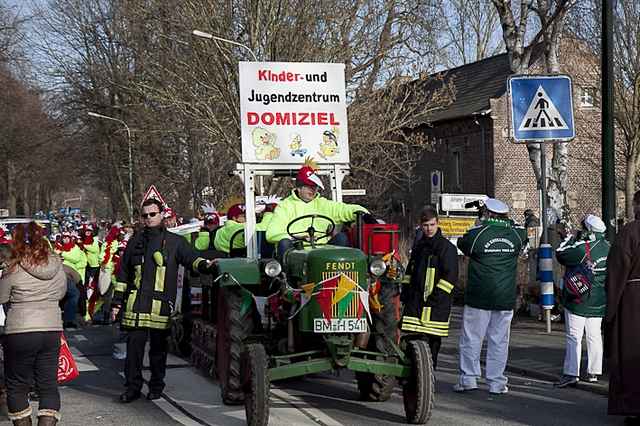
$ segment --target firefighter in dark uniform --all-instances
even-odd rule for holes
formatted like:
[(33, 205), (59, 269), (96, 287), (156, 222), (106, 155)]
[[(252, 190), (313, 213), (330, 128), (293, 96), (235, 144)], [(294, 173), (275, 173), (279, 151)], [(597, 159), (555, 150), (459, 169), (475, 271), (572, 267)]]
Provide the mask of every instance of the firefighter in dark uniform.
[(401, 298), (403, 305), (403, 312), (401, 328), (404, 332), (424, 337), (429, 343), (435, 369), (442, 338), (448, 336), (450, 315), (452, 300), (452, 292), (458, 279), (458, 259), (456, 247), (443, 236), (438, 224), (438, 217), (436, 209), (430, 205), (421, 210), (421, 232), (417, 233), (407, 270), (403, 283)]
[(205, 273), (209, 272), (213, 263), (198, 256), (184, 237), (168, 232), (164, 226), (162, 216), (163, 207), (160, 202), (152, 198), (143, 203), (141, 215), (144, 223), (144, 228), (132, 236), (123, 255), (116, 281), (112, 306), (113, 319), (124, 306), (121, 322), (123, 329), (128, 330), (127, 343), (127, 354), (125, 365), (126, 391), (120, 397), (120, 401), (126, 403), (136, 400), (140, 397), (143, 383), (142, 370), (145, 345), (148, 337), (150, 341), (149, 355), (151, 374), (147, 399), (151, 400), (160, 398), (164, 385), (170, 324), (170, 316), (174, 312), (177, 289), (177, 274), (179, 265)]

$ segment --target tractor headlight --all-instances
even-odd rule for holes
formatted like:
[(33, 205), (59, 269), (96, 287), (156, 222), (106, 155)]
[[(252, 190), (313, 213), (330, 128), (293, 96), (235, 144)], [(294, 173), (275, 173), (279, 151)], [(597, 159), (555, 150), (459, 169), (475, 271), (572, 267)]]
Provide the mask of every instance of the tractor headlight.
[(264, 269), (265, 274), (269, 277), (273, 278), (277, 276), (281, 273), (282, 269), (282, 268), (279, 262), (275, 260), (271, 260), (265, 264)]
[(381, 276), (385, 273), (386, 269), (386, 265), (384, 261), (380, 259), (375, 259), (370, 263), (369, 268), (369, 272), (373, 275), (377, 277)]

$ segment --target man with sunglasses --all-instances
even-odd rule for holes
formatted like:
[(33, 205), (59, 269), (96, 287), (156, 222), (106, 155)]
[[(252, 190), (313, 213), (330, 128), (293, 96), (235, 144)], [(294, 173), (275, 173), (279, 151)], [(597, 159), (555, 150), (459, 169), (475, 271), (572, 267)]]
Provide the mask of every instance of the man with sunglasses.
[(112, 306), (112, 321), (124, 306), (121, 322), (122, 328), (128, 331), (127, 344), (127, 356), (125, 364), (126, 391), (120, 397), (120, 401), (124, 403), (132, 402), (140, 397), (143, 382), (142, 367), (145, 346), (148, 338), (150, 342), (149, 355), (151, 374), (147, 399), (152, 400), (160, 398), (165, 385), (164, 380), (166, 370), (167, 350), (171, 315), (175, 312), (178, 266), (181, 265), (188, 269), (193, 269), (201, 273), (210, 273), (213, 263), (198, 256), (185, 238), (167, 231), (163, 221), (163, 206), (158, 200), (148, 199), (142, 205), (141, 215), (144, 227), (132, 236), (123, 255), (117, 275)]

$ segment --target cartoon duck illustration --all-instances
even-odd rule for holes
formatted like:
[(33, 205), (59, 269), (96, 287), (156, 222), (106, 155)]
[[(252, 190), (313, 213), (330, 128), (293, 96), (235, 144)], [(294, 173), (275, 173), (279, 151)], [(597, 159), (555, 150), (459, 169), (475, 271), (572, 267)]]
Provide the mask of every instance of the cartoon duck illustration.
[(337, 140), (337, 129), (333, 128), (334, 129), (328, 130), (323, 132), (322, 141), (319, 146), (319, 150), (318, 155), (322, 158), (326, 160), (337, 155), (340, 152)]
[(308, 150), (306, 148), (302, 148), (302, 140), (300, 135), (298, 134), (293, 134), (291, 143), (289, 144), (290, 152), (291, 156), (296, 157), (294, 156), (299, 155), (300, 157), (304, 157)]
[(252, 135), (252, 142), (255, 148), (255, 155), (257, 160), (274, 160), (280, 157), (280, 149), (276, 145), (276, 135), (261, 127), (253, 128)]

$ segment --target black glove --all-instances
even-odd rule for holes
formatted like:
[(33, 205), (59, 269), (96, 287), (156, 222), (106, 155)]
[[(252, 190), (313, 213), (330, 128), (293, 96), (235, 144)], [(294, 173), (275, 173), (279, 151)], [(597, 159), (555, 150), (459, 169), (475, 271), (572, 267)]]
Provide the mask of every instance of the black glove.
[(362, 219), (365, 224), (377, 224), (378, 222), (372, 214), (368, 213), (364, 213), (362, 216)]
[(197, 267), (198, 272), (202, 274), (214, 274), (217, 266), (217, 262), (214, 260), (204, 260), (199, 263)]

